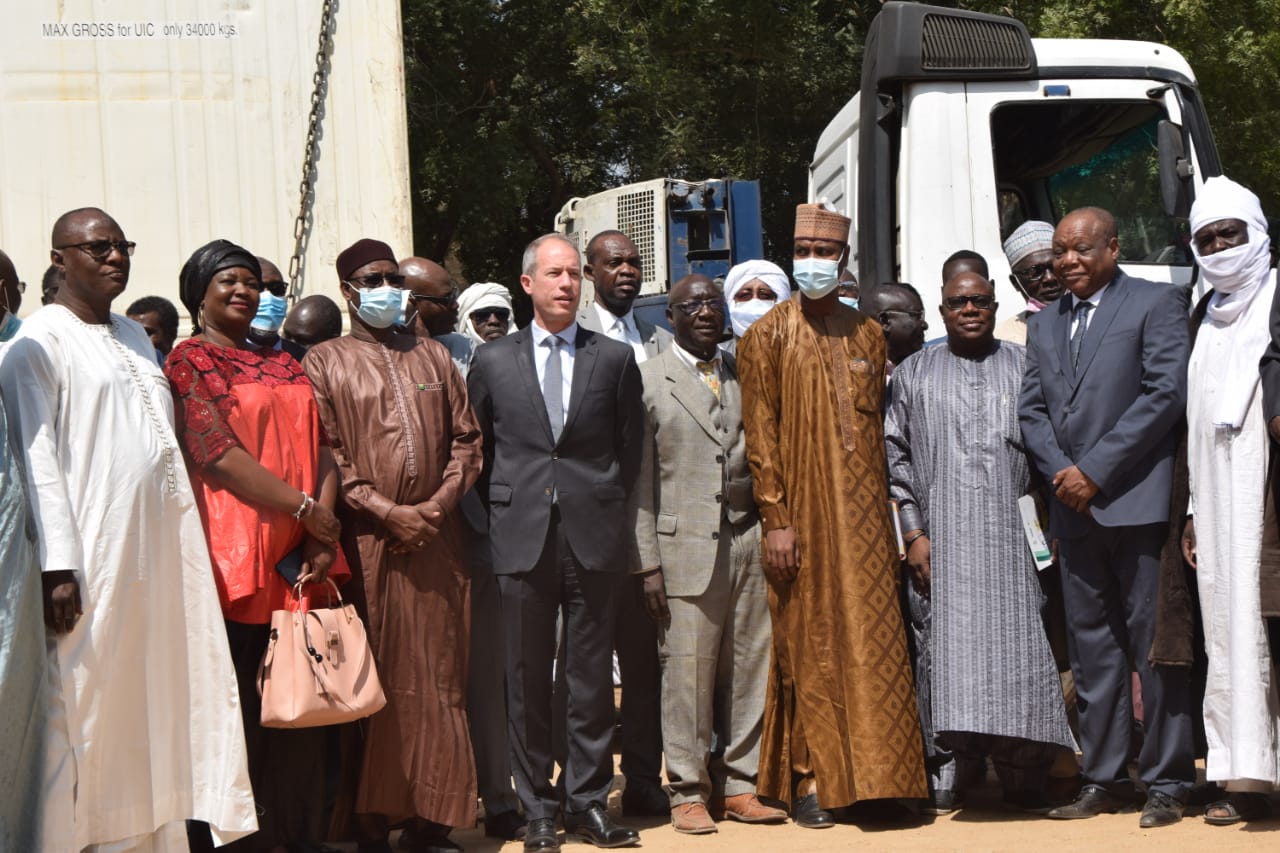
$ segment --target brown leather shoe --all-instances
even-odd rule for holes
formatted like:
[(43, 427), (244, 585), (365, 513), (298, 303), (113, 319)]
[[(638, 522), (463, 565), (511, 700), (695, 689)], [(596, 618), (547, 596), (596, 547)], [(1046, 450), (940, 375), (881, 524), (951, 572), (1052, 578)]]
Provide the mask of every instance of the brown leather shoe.
[(689, 802), (674, 806), (671, 810), (672, 823), (675, 831), (688, 834), (699, 834), (716, 833), (717, 829), (709, 814), (705, 805), (699, 802)]
[(731, 819), (748, 823), (778, 823), (785, 822), (788, 816), (786, 811), (763, 804), (755, 793), (745, 793), (712, 801), (711, 814), (717, 819)]

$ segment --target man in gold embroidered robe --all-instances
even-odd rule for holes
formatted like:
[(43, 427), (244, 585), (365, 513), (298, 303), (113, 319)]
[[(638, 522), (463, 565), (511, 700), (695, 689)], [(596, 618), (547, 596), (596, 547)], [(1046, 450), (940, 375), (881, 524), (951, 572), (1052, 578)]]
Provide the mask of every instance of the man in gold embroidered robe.
[(751, 327), (738, 346), (748, 456), (766, 538), (765, 553), (774, 636), (772, 673), (765, 710), (758, 793), (793, 803), (792, 814), (799, 825), (820, 829), (834, 822), (829, 810), (867, 799), (927, 797), (919, 723), (898, 595), (898, 557), (889, 515), (882, 414), (885, 339), (879, 325), (838, 301), (835, 284), (848, 256), (849, 219), (815, 205), (797, 207), (793, 272), (802, 297), (780, 305)]

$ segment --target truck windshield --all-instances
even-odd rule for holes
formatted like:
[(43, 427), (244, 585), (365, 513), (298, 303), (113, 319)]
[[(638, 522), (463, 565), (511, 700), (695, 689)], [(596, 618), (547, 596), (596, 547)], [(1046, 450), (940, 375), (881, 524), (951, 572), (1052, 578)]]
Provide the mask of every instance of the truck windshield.
[(1072, 209), (1093, 204), (1111, 211), (1116, 217), (1123, 263), (1189, 265), (1190, 259), (1186, 222), (1166, 215), (1162, 201), (1157, 148), (1157, 124), (1165, 115), (1162, 105), (1148, 101), (1051, 101), (1003, 105), (992, 112), (992, 137), (1000, 196), (1002, 238), (1024, 220), (1034, 218), (1055, 222)]

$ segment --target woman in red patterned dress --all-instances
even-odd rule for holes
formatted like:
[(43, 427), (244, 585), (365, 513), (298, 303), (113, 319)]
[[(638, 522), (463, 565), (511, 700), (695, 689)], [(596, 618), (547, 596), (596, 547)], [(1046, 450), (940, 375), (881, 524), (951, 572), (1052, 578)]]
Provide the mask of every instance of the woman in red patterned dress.
[[(257, 669), (267, 644), (272, 611), (286, 607), (293, 592), (284, 575), (311, 574), (316, 582), (332, 576), (339, 583), (351, 575), (337, 545), (341, 528), (333, 512), (338, 484), (332, 456), (322, 432), (310, 384), (300, 365), (287, 352), (256, 349), (245, 341), (262, 289), (259, 261), (250, 252), (223, 239), (197, 249), (180, 273), (180, 295), (193, 320), (193, 337), (174, 348), (164, 367), (175, 398), (175, 420), (210, 547), (215, 578), (240, 687), (251, 780), (258, 807), (260, 832), (224, 849), (263, 851), (300, 850), (323, 836), (326, 729), (265, 729), (259, 724), (260, 703), (256, 686)], [(193, 835), (193, 851), (202, 846)]]

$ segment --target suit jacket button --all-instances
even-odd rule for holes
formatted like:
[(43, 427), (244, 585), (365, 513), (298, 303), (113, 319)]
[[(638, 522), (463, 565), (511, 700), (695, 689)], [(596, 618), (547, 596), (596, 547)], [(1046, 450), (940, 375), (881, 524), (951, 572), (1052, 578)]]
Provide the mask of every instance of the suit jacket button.
[(553, 452), (551, 456), (552, 460), (558, 460), (558, 454), (557, 452)]
[(718, 540), (719, 536), (718, 532), (713, 532), (710, 537), (714, 540)]
[(547, 496), (551, 496), (553, 491), (552, 488), (548, 487), (544, 489), (544, 494)]
[(722, 502), (722, 495), (720, 494), (716, 494), (715, 496), (715, 500), (718, 504)]
[(716, 463), (723, 463), (724, 461), (724, 456), (722, 455), (717, 455), (715, 459)]

